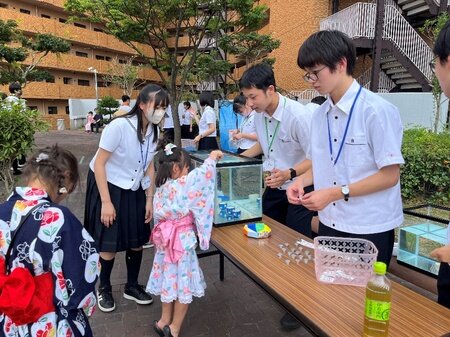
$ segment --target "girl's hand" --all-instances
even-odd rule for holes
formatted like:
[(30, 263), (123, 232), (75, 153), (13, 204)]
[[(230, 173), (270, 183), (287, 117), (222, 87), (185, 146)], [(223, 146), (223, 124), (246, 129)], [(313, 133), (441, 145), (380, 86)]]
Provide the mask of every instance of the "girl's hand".
[(193, 141), (195, 142), (193, 143), (198, 143), (200, 141), (201, 137), (200, 135), (199, 135), (195, 137)]
[(104, 226), (108, 228), (112, 225), (116, 218), (116, 212), (114, 206), (111, 201), (106, 201), (108, 202), (102, 202), (101, 211), (101, 215), (100, 219)]
[(153, 197), (148, 197), (147, 199), (145, 213), (145, 223), (149, 223), (151, 221), (153, 214)]
[(217, 161), (222, 158), (223, 158), (223, 154), (222, 151), (218, 150), (215, 150), (210, 153), (209, 158), (213, 159), (213, 160)]

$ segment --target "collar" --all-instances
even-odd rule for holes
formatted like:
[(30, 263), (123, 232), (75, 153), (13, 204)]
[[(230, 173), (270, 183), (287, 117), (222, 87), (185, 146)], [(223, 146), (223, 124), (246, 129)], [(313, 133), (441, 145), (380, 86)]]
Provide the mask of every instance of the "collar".
[(286, 100), (288, 99), (279, 93), (277, 93), (279, 98), (278, 106), (272, 116), (271, 116), (266, 112), (264, 112), (264, 116), (268, 118), (269, 119), (273, 118), (278, 121), (281, 122), (284, 111), (287, 104)]
[(27, 187), (16, 187), (13, 193), (8, 199), (9, 200), (15, 200), (22, 199), (32, 201), (44, 199), (51, 201), (50, 198), (45, 190), (37, 188)]
[(328, 103), (331, 108), (335, 107), (335, 106), (341, 111), (348, 115), (356, 95), (359, 89), (360, 84), (354, 79), (353, 82), (339, 101), (335, 105), (332, 101), (330, 96), (326, 103)]
[[(134, 116), (128, 117), (121, 117), (124, 118), (128, 118), (133, 127), (133, 131), (136, 132), (137, 130), (137, 126), (138, 122), (137, 117), (135, 114)], [(146, 134), (144, 137), (144, 138), (148, 138), (149, 136), (153, 134), (153, 124), (151, 123), (149, 123), (149, 125), (147, 128)]]

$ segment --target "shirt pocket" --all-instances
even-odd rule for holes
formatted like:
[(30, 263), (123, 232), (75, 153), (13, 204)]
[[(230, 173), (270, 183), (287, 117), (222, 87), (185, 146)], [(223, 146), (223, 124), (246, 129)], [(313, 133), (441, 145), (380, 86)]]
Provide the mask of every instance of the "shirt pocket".
[(194, 250), (197, 246), (197, 239), (196, 235), (194, 231), (190, 230), (191, 231), (184, 232), (179, 234), (179, 238), (181, 242), (181, 246), (182, 246), (184, 250)]
[(346, 166), (353, 167), (358, 166), (362, 166), (369, 160), (370, 156), (370, 151), (369, 146), (367, 140), (365, 136), (358, 136), (348, 136), (345, 141), (343, 150), (344, 154), (344, 161)]

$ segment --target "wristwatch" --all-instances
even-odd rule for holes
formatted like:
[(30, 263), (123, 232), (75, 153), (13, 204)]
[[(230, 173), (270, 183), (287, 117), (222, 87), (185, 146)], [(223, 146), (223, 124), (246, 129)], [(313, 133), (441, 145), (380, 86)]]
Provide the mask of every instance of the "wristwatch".
[(346, 201), (350, 200), (349, 199), (349, 195), (350, 197), (349, 193), (350, 191), (348, 185), (343, 185), (341, 188), (341, 193), (343, 194), (345, 202)]
[(289, 168), (290, 172), (290, 180), (293, 180), (297, 175), (296, 170), (292, 168)]

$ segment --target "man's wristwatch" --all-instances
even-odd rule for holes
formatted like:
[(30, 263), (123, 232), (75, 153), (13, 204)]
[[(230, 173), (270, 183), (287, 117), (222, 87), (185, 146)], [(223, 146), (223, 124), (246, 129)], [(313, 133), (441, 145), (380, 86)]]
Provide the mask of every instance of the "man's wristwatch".
[(297, 175), (296, 170), (292, 168), (289, 168), (290, 172), (290, 180), (293, 180)]
[(341, 192), (343, 195), (344, 196), (344, 200), (347, 201), (349, 200), (349, 195), (350, 197), (349, 192), (350, 192), (349, 189), (348, 185), (343, 185), (341, 188)]

